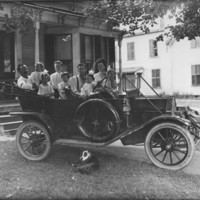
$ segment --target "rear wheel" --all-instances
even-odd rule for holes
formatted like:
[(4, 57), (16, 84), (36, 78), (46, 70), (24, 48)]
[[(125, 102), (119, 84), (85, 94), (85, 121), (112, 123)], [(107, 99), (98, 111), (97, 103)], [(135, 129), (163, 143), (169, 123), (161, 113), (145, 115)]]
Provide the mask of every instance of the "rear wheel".
[(45, 159), (49, 154), (52, 148), (52, 145), (50, 135), (46, 127), (42, 124), (36, 121), (25, 121), (18, 129), (16, 135), (16, 141), (17, 147), (21, 155), (27, 159), (33, 161), (40, 161)]
[(190, 134), (187, 130), (180, 126), (176, 124), (172, 123), (161, 123), (152, 128), (147, 135), (145, 142), (145, 150), (147, 155), (152, 162), (157, 166), (161, 168), (172, 170), (178, 170), (188, 165), (191, 160), (193, 156), (194, 150), (194, 141)]

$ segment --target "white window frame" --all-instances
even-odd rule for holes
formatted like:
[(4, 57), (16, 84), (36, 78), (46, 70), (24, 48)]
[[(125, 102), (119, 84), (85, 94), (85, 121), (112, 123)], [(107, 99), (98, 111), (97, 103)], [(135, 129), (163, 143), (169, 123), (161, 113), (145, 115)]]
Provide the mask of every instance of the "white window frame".
[(158, 48), (157, 41), (152, 39), (151, 40), (150, 38), (149, 43), (150, 57), (157, 57), (158, 55)]
[(197, 65), (192, 65), (191, 68), (191, 76), (192, 86), (200, 86), (200, 64), (195, 64)]
[(198, 37), (196, 38), (192, 40), (191, 40), (190, 44), (191, 42), (191, 47), (192, 49), (196, 48), (200, 48), (200, 37)]
[(160, 70), (161, 69), (152, 69), (152, 87), (155, 88), (160, 88), (161, 86), (161, 78), (160, 73), (161, 75)]
[(135, 60), (135, 46), (134, 42), (131, 42), (127, 43), (127, 59), (128, 61), (133, 60)]

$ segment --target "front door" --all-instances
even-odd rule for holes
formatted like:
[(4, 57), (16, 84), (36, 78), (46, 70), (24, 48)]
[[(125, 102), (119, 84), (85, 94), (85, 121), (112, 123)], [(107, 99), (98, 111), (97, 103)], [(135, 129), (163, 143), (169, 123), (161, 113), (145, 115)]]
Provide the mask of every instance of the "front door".
[(51, 34), (46, 34), (45, 37), (45, 65), (50, 74), (55, 72), (54, 65), (53, 65), (55, 60), (59, 60), (62, 61), (63, 65), (63, 71), (68, 71), (72, 76), (73, 72), (72, 51), (72, 35), (70, 34), (61, 35)]
[(14, 33), (7, 33), (4, 31), (0, 31), (0, 80), (4, 80), (15, 79), (15, 75), (14, 56)]

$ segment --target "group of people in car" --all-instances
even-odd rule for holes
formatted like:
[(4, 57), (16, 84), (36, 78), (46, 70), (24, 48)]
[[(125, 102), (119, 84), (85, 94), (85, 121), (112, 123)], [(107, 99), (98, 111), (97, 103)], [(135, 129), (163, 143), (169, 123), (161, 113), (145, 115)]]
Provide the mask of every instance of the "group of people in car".
[(28, 69), (26, 65), (22, 64), (18, 64), (17, 70), (20, 75), (17, 81), (17, 84), (20, 88), (25, 89), (36, 90), (38, 95), (47, 96), (47, 97), (56, 98), (67, 99), (66, 90), (67, 88), (71, 90), (76, 94), (82, 97), (87, 97), (94, 93), (94, 86), (100, 85), (114, 92), (117, 92), (116, 75), (115, 70), (110, 68), (110, 65), (107, 69), (106, 61), (102, 58), (98, 58), (94, 65), (94, 69), (88, 72), (86, 65), (83, 63), (78, 64), (77, 67), (78, 75), (70, 77), (70, 74), (66, 71), (62, 73), (62, 62), (57, 60), (54, 63), (55, 72), (53, 74), (49, 75), (48, 71), (44, 67), (43, 62), (37, 62), (35, 65), (35, 71), (28, 76)]

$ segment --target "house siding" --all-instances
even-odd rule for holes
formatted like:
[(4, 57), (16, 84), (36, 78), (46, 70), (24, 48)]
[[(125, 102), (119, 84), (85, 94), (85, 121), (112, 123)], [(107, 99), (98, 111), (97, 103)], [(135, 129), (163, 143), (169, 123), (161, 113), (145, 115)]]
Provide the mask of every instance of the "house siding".
[[(154, 39), (162, 32), (153, 32), (155, 33), (137, 35), (137, 36), (128, 37), (124, 37), (122, 41), (122, 50), (121, 48), (122, 56), (122, 71), (125, 69), (130, 69), (134, 67), (143, 67), (143, 76), (151, 86), (152, 84), (152, 69), (160, 69), (161, 87), (154, 90), (159, 93), (163, 93), (171, 95), (175, 93), (184, 94), (200, 95), (200, 86), (192, 86), (191, 66), (194, 65), (200, 64), (200, 48), (191, 48), (191, 42), (186, 38), (183, 40), (178, 41), (174, 41), (169, 45), (166, 44), (166, 40), (164, 41), (159, 41), (157, 44), (158, 52), (158, 56), (154, 57), (150, 57), (149, 46), (149, 40)], [(135, 46), (135, 60), (127, 61), (127, 43), (131, 43), (129, 42), (134, 42)], [(146, 84), (142, 80), (141, 87), (141, 91), (145, 94), (152, 95), (153, 93)], [(117, 57), (117, 62), (119, 59), (118, 54)], [(116, 48), (118, 48), (117, 43), (116, 44)], [(115, 51), (118, 52), (118, 50)]]
[(35, 50), (35, 35), (33, 34), (25, 36), (24, 36), (22, 40), (22, 60), (23, 64), (25, 64), (29, 67), (29, 71), (33, 71), (34, 70)]
[[(34, 71), (35, 59), (35, 36), (34, 34), (30, 34), (22, 37), (22, 63), (27, 65), (30, 73), (33, 71)], [(45, 57), (44, 50), (44, 25), (41, 25), (39, 33), (39, 60), (44, 63), (44, 55)]]
[(39, 60), (44, 63), (45, 61), (45, 57), (44, 44), (44, 40), (45, 28), (44, 24), (42, 24), (40, 25), (39, 36)]

